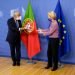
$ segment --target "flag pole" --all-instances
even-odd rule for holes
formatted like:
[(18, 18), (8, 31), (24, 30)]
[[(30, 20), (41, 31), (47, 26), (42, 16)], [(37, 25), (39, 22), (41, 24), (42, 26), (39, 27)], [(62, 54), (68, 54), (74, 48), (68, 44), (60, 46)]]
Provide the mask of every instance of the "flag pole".
[(31, 57), (27, 62), (27, 63), (32, 64), (36, 64), (36, 60), (35, 62)]

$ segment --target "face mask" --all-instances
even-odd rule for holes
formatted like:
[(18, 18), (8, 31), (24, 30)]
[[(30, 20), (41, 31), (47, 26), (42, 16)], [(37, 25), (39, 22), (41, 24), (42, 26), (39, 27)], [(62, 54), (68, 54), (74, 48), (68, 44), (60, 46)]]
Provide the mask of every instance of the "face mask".
[(19, 17), (17, 17), (16, 20), (21, 20), (21, 16)]
[(52, 21), (52, 19), (48, 18), (49, 21)]

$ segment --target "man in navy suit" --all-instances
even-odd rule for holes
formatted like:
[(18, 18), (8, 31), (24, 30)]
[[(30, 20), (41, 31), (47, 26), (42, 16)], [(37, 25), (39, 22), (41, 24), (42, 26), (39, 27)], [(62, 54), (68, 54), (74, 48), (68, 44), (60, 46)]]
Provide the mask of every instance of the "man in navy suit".
[(10, 47), (12, 62), (13, 60), (13, 66), (17, 66), (15, 65), (20, 66), (21, 50), (19, 49), (21, 49), (21, 45), (20, 32), (22, 30), (24, 30), (24, 28), (22, 28), (21, 21), (21, 16), (19, 12), (20, 11), (15, 11), (12, 18), (8, 19), (7, 23), (8, 25), (8, 32), (6, 40), (8, 41)]

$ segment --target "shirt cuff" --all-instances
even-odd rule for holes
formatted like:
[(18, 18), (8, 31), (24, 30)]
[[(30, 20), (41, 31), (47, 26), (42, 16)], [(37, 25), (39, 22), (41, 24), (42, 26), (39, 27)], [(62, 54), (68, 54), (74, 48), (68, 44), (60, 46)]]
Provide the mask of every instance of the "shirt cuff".
[(21, 30), (19, 27), (19, 32)]

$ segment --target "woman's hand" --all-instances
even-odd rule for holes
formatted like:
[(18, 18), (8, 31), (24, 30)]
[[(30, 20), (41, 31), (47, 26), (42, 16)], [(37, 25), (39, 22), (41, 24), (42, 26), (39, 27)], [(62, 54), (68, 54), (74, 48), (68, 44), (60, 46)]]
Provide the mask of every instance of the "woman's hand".
[(43, 34), (43, 29), (38, 28), (40, 29), (37, 30), (39, 34)]
[(46, 36), (46, 32), (43, 32), (43, 36)]

